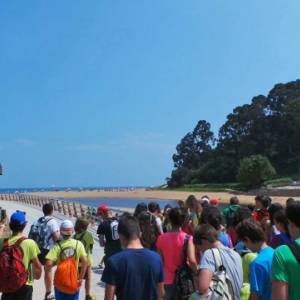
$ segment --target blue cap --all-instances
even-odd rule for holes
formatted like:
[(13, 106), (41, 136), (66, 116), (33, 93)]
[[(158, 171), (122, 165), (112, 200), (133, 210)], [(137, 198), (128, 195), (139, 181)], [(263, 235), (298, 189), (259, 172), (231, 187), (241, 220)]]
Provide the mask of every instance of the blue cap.
[(11, 223), (17, 223), (21, 225), (23, 225), (27, 223), (26, 217), (26, 213), (21, 211), (18, 211), (18, 210), (12, 214), (10, 220)]

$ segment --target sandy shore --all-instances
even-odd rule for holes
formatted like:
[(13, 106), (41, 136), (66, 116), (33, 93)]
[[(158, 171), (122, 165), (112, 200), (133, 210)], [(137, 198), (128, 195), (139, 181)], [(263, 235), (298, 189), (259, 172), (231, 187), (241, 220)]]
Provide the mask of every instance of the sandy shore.
[[(72, 191), (64, 192), (66, 191), (54, 192), (38, 192), (32, 194), (43, 196), (58, 198), (83, 198), (87, 199), (112, 198), (130, 198), (139, 199), (137, 198), (146, 199), (161, 199), (180, 200), (184, 200), (191, 194), (195, 195), (199, 200), (203, 195), (207, 195), (212, 198), (218, 198), (221, 203), (228, 203), (230, 198), (234, 195), (229, 193), (223, 192), (189, 192), (154, 190), (137, 189), (133, 191)], [(254, 203), (254, 197), (247, 195), (238, 195), (241, 203), (245, 204)], [(284, 204), (287, 198), (288, 197), (272, 197), (273, 202), (279, 202)]]

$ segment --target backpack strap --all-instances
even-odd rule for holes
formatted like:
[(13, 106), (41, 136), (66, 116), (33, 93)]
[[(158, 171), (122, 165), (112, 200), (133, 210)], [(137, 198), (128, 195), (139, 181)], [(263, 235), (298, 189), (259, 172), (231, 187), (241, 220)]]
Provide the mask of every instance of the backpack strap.
[(299, 264), (300, 264), (300, 246), (294, 241), (292, 241), (292, 242), (288, 244), (288, 246), (296, 259)]
[(213, 248), (211, 249), (213, 256), (214, 260), (216, 269), (216, 271), (219, 271), (223, 269), (221, 268), (225, 269), (223, 264), (220, 252), (218, 248)]
[(185, 265), (186, 265), (187, 257), (188, 248), (188, 244), (190, 237), (190, 235), (186, 234), (184, 240), (183, 248), (182, 257), (182, 264)]

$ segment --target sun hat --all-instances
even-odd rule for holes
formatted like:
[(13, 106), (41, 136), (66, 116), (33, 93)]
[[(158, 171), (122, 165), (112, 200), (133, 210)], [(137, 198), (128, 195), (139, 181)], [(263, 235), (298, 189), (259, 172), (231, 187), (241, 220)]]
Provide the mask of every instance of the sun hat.
[(67, 235), (65, 236), (72, 235), (74, 231), (74, 227), (73, 223), (69, 220), (65, 220), (61, 223), (60, 227), (60, 231), (62, 235)]
[(18, 210), (12, 214), (10, 220), (11, 223), (14, 223), (22, 225), (27, 224), (26, 216), (26, 212), (20, 211)]
[(99, 206), (97, 210), (97, 215), (100, 215), (102, 213), (107, 213), (109, 211), (109, 207), (105, 204), (103, 204)]

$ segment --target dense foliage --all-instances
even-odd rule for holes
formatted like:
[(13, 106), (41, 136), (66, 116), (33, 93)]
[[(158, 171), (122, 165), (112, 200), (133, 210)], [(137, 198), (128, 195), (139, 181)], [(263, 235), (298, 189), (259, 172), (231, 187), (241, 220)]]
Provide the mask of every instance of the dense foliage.
[(286, 175), (299, 173), (300, 169), (300, 80), (282, 84), (278, 84), (269, 92), (268, 96), (259, 95), (253, 98), (250, 104), (246, 104), (235, 108), (232, 113), (228, 115), (225, 124), (221, 127), (217, 139), (212, 133), (210, 123), (204, 120), (199, 121), (194, 130), (185, 135), (176, 148), (176, 152), (173, 156), (174, 168), (168, 182), (169, 187), (176, 187), (188, 184), (211, 182), (231, 182), (236, 181), (241, 159), (259, 154), (266, 157), (274, 167), (279, 175)]

